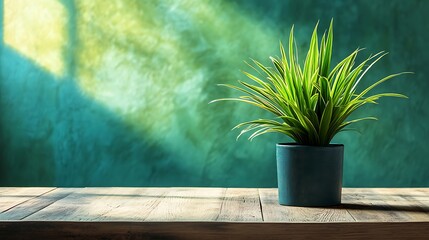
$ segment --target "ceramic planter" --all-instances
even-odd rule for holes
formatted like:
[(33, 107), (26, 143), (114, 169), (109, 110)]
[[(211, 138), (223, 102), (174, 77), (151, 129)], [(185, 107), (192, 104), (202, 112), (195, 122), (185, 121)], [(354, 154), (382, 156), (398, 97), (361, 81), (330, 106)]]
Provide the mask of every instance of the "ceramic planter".
[(341, 202), (343, 159), (344, 146), (341, 144), (332, 144), (324, 146), (316, 146), (302, 145), (291, 143), (278, 143), (276, 155), (277, 161), (278, 191), (279, 201), (280, 205), (297, 206), (328, 206), (339, 205)]

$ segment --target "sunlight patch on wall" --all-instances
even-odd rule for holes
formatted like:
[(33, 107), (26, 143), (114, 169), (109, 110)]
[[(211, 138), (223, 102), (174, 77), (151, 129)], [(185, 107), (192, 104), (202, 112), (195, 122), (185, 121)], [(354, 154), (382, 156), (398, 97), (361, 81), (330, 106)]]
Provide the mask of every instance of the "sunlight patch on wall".
[[(164, 126), (171, 125), (175, 109), (182, 104), (192, 111), (192, 103), (200, 103), (201, 96), (207, 93), (201, 92), (204, 82), (210, 81), (214, 84), (234, 79), (239, 69), (225, 64), (240, 65), (245, 58), (257, 56), (268, 50), (266, 46), (250, 49), (251, 43), (242, 43), (246, 37), (240, 29), (253, 28), (254, 32), (246, 34), (249, 40), (268, 39), (278, 42), (276, 38), (269, 37), (269, 31), (254, 27), (254, 23), (243, 17), (237, 17), (226, 3), (222, 3), (210, 1), (126, 1), (121, 0), (103, 4), (103, 1), (77, 1), (79, 40), (77, 55), (78, 82), (84, 92), (122, 115), (126, 115), (136, 120), (135, 125), (154, 125), (148, 127), (158, 131)], [(230, 51), (242, 53), (238, 56), (232, 56)], [(223, 72), (227, 69), (230, 75), (226, 77)], [(228, 22), (233, 16), (235, 21)], [(225, 23), (230, 25), (221, 28)]]
[(6, 44), (33, 61), (38, 65), (57, 76), (61, 76), (64, 73), (65, 67), (63, 52), (67, 42), (67, 31), (66, 27), (67, 21), (67, 14), (66, 10), (62, 4), (56, 0), (4, 0), (4, 42)]
[[(84, 93), (119, 115), (125, 123), (142, 132), (145, 138), (168, 144), (171, 150), (190, 159), (205, 161), (211, 157), (200, 154), (213, 154), (213, 151), (221, 151), (222, 139), (213, 139), (206, 141), (206, 136), (223, 136), (216, 133), (215, 124), (221, 124), (218, 120), (221, 114), (225, 114), (228, 122), (233, 119), (236, 109), (238, 113), (243, 106), (236, 106), (230, 111), (213, 113), (218, 106), (209, 106), (208, 102), (226, 92), (216, 86), (217, 83), (233, 82), (242, 77), (238, 70), (244, 66), (243, 62), (247, 57), (264, 58), (269, 54), (276, 51), (275, 45), (258, 43), (278, 43), (276, 28), (267, 29), (256, 19), (242, 15), (227, 1), (139, 1), (127, 0), (109, 1), (109, 5), (101, 1), (76, 1), (78, 38), (76, 67), (78, 84)], [(189, 161), (184, 163), (196, 164)], [(251, 112), (248, 117), (253, 117)]]
[[(165, 35), (158, 30), (163, 27), (155, 10), (156, 4), (151, 1), (113, 1), (107, 5), (100, 1), (77, 1), (77, 8), (81, 15), (78, 19), (78, 24), (80, 43), (77, 54), (78, 62), (78, 80), (82, 90), (115, 112), (120, 114), (126, 120), (132, 120), (135, 126), (144, 130), (152, 129), (161, 132), (172, 122), (172, 114), (174, 110), (174, 97), (177, 86), (184, 82), (181, 75), (178, 71), (186, 72), (186, 66), (172, 63), (184, 58), (182, 50), (175, 46), (176, 42), (171, 35)], [(172, 71), (178, 72), (175, 78), (171, 75)]]

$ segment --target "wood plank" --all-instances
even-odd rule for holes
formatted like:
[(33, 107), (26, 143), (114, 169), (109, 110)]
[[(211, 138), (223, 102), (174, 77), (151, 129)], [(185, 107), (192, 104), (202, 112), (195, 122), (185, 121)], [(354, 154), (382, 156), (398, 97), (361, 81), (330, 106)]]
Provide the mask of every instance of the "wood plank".
[(109, 211), (93, 220), (100, 221), (142, 221), (147, 218), (153, 209), (155, 209), (162, 200), (166, 192), (168, 192), (168, 188), (126, 188), (120, 190), (121, 197), (115, 198), (110, 200), (110, 205), (116, 206)]
[(420, 202), (426, 205), (428, 205), (429, 203), (429, 188), (416, 188), (409, 191), (408, 190), (408, 189), (401, 190), (400, 192), (400, 196), (405, 198), (408, 199), (412, 199)]
[(406, 221), (429, 221), (429, 191), (425, 191), (421, 189), (405, 188), (373, 188), (374, 195), (370, 201), (381, 199), (386, 203), (389, 210), (389, 212), (394, 212), (402, 216), (402, 219), (406, 219)]
[(417, 221), (429, 221), (429, 188), (424, 188), (426, 189), (415, 189), (415, 190), (411, 192), (405, 191), (400, 192), (400, 196), (407, 200), (410, 200), (414, 202), (417, 207), (417, 209), (419, 210), (411, 212), (413, 213), (412, 217)]
[(402, 195), (409, 193), (414, 194), (415, 190), (411, 189), (397, 189), (381, 188), (377, 189), (371, 188), (362, 188), (360, 189), (344, 189), (343, 200), (343, 205), (357, 221), (381, 222), (416, 221), (428, 221), (429, 219), (428, 211), (429, 207), (424, 205), (412, 198), (407, 198)]
[(226, 191), (225, 196), (223, 200), (220, 213), (216, 221), (253, 222), (259, 222), (263, 221), (258, 190), (254, 188), (228, 188)]
[(200, 222), (216, 220), (219, 215), (226, 189), (222, 188), (172, 188), (166, 194), (162, 201), (157, 205), (145, 220), (146, 221), (202, 221)]
[(0, 220), (20, 220), (31, 215), (44, 208), (50, 205), (56, 201), (65, 197), (74, 191), (74, 189), (68, 188), (59, 188), (30, 199), (29, 200), (17, 205), (10, 209), (0, 214)]
[(33, 214), (28, 217), (24, 218), (24, 220), (39, 221), (91, 221), (99, 218), (117, 206), (113, 199), (123, 197), (121, 193), (125, 188), (121, 188), (107, 187), (109, 188), (83, 188), (75, 191), (66, 197)]
[(5, 192), (7, 192), (15, 189), (18, 187), (0, 187), (0, 195)]
[(342, 208), (341, 206), (335, 207), (324, 208), (316, 207), (303, 207), (283, 206), (278, 203), (278, 198), (277, 189), (259, 189), (259, 192), (262, 206), (263, 218), (265, 222), (352, 222), (354, 221), (353, 217), (349, 214), (347, 210)]
[(373, 223), (369, 222), (361, 223), (242, 223), (220, 222), (44, 222), (40, 221), (36, 222), (10, 222), (0, 222), (0, 239), (107, 239), (222, 239), (279, 239), (312, 240), (326, 239), (335, 240), (368, 239), (380, 239), (397, 240), (401, 239), (420, 240), (427, 240), (429, 235), (429, 222), (401, 223)]
[(33, 198), (41, 195), (45, 193), (53, 190), (55, 188), (49, 187), (26, 187), (24, 188), (17, 188), (9, 189), (5, 191), (0, 194), (0, 213), (1, 213), (17, 205), (29, 200)]
[(404, 188), (394, 188), (396, 189), (388, 188), (384, 188), (377, 191), (384, 195), (390, 194), (391, 196), (390, 198), (394, 197), (395, 201), (388, 200), (389, 207), (395, 211), (401, 212), (407, 216), (408, 221), (429, 221), (429, 192), (422, 189)]

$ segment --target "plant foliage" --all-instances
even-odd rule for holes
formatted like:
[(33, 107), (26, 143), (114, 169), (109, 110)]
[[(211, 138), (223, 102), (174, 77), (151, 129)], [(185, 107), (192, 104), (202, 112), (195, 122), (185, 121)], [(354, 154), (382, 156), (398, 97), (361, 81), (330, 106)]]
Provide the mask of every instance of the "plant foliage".
[(303, 66), (298, 63), (296, 47), (294, 38), (293, 27), (291, 28), (287, 50), (280, 42), (280, 49), (281, 57), (270, 57), (273, 67), (266, 66), (253, 59), (253, 64), (249, 64), (261, 77), (256, 76), (247, 72), (243, 72), (253, 83), (238, 81), (240, 86), (225, 84), (220, 85), (240, 91), (245, 95), (235, 98), (224, 98), (211, 101), (237, 101), (253, 105), (270, 112), (277, 116), (276, 120), (268, 119), (259, 119), (240, 123), (233, 129), (245, 127), (237, 137), (248, 132), (254, 132), (250, 135), (249, 140), (266, 133), (275, 132), (286, 134), (300, 144), (311, 145), (327, 145), (337, 133), (345, 129), (349, 125), (364, 120), (377, 120), (373, 116), (350, 120), (347, 119), (355, 110), (367, 104), (375, 104), (380, 97), (394, 97), (407, 98), (403, 95), (395, 93), (381, 93), (367, 96), (369, 92), (380, 84), (404, 73), (392, 74), (377, 81), (359, 93), (356, 88), (369, 69), (388, 53), (380, 52), (370, 57), (358, 64), (355, 61), (358, 54), (362, 49), (357, 49), (331, 69), (331, 63), (333, 43), (333, 21), (331, 21), (328, 33), (324, 32), (319, 45), (317, 31), (318, 23), (314, 29), (307, 54)]

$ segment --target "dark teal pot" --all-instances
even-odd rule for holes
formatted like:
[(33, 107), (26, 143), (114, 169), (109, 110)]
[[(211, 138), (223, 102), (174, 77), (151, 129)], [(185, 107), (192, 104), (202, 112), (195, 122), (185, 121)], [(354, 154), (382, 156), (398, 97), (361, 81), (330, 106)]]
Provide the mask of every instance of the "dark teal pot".
[(332, 144), (324, 146), (316, 146), (302, 145), (291, 143), (281, 143), (277, 145), (277, 154), (276, 152), (277, 161), (278, 191), (279, 201), (280, 205), (297, 206), (330, 206), (341, 204), (342, 181), (344, 146), (341, 144)]

